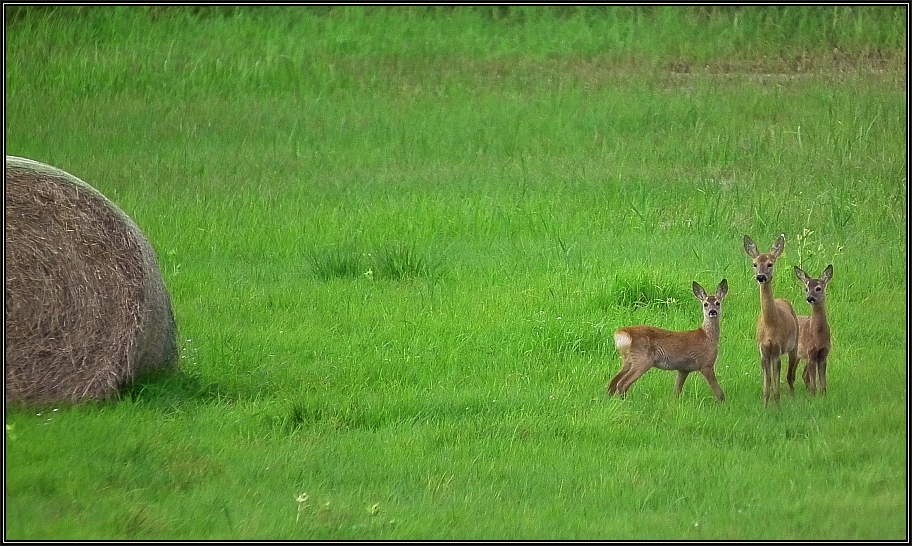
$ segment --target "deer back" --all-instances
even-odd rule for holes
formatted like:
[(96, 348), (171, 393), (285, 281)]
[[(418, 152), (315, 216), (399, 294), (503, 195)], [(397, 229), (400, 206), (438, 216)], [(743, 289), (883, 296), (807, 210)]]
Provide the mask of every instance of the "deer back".
[(679, 332), (648, 326), (634, 326), (619, 329), (615, 334), (616, 347), (623, 357), (633, 356), (650, 361), (654, 367), (669, 370), (698, 370), (702, 362), (714, 361), (718, 353), (718, 344), (702, 328), (694, 330)]

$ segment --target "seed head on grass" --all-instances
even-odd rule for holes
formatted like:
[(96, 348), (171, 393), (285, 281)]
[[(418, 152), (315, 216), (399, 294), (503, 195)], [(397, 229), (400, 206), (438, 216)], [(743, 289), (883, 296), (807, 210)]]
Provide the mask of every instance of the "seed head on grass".
[(296, 523), (299, 522), (301, 513), (306, 506), (309, 499), (308, 493), (304, 492), (296, 497), (297, 507), (296, 519)]

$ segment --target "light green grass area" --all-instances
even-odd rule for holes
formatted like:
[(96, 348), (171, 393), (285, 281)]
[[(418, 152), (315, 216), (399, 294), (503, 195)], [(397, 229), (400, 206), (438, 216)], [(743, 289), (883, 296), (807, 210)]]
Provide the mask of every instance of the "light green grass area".
[[(179, 329), (180, 374), (145, 378), (113, 402), (6, 409), (6, 539), (424, 539), (907, 540), (907, 5), (870, 7), (258, 8), (6, 7), (6, 152), (53, 165), (80, 177), (118, 204), (142, 229), (157, 252)], [(801, 314), (809, 313), (793, 264), (816, 276), (833, 263), (826, 310), (833, 334), (827, 395), (810, 397), (802, 383), (776, 407), (763, 408), (755, 331), (760, 294), (741, 240), (748, 233), (764, 253), (781, 232), (787, 241), (772, 288)], [(682, 331), (699, 327), (702, 315), (690, 283), (714, 286), (728, 279), (716, 373), (727, 400), (719, 405), (699, 373), (688, 379), (680, 398), (673, 397), (674, 374), (652, 369), (621, 400), (605, 396), (605, 385), (621, 367), (612, 332), (638, 323)]]

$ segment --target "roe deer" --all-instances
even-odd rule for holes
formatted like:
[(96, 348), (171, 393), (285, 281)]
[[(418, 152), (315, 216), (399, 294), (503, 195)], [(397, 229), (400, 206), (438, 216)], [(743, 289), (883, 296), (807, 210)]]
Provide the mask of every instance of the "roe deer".
[(799, 360), (804, 359), (806, 364), (802, 377), (811, 395), (815, 394), (818, 389), (822, 393), (826, 393), (826, 377), (827, 359), (831, 349), (830, 332), (825, 312), (826, 289), (833, 275), (832, 265), (828, 265), (819, 279), (810, 278), (803, 270), (796, 266), (794, 268), (795, 274), (805, 287), (807, 301), (811, 306), (811, 316), (798, 316), (798, 345), (797, 354)]
[(773, 297), (772, 285), (774, 264), (783, 251), (785, 235), (781, 234), (774, 243), (769, 253), (760, 254), (750, 236), (744, 235), (744, 250), (752, 260), (756, 280), (760, 287), (760, 313), (757, 323), (757, 341), (761, 358), (764, 406), (768, 405), (771, 386), (775, 403), (779, 405), (780, 393), (781, 357), (787, 354), (789, 359), (787, 377), (789, 391), (794, 392), (794, 371), (797, 365), (798, 329), (797, 319), (792, 305), (785, 299)]
[(681, 332), (666, 330), (649, 326), (638, 326), (621, 328), (614, 333), (615, 344), (622, 358), (622, 368), (607, 386), (608, 396), (617, 393), (623, 399), (628, 389), (644, 374), (653, 367), (678, 371), (673, 393), (679, 396), (687, 376), (692, 372), (699, 371), (704, 377), (718, 400), (724, 402), (724, 394), (717, 381), (714, 371), (714, 366), (717, 358), (720, 333), (721, 304), (728, 291), (727, 280), (722, 279), (714, 296), (708, 295), (696, 281), (692, 287), (695, 297), (701, 301), (703, 306), (703, 324), (699, 329)]

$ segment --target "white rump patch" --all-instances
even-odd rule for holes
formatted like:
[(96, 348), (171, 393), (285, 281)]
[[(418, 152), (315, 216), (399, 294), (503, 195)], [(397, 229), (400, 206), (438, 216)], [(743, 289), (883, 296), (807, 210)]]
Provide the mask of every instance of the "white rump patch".
[(628, 333), (621, 331), (617, 331), (614, 336), (615, 344), (618, 350), (629, 347), (632, 341), (631, 337)]

